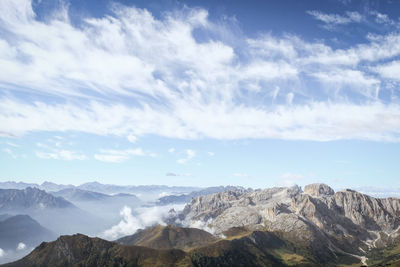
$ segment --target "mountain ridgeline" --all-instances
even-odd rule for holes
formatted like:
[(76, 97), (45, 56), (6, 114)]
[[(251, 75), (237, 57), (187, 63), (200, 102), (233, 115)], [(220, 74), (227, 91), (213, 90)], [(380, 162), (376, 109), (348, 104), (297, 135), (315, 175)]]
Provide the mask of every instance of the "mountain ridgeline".
[(157, 200), (157, 204), (160, 205), (176, 204), (181, 203), (188, 203), (194, 198), (201, 196), (224, 192), (230, 191), (249, 192), (253, 190), (249, 189), (246, 189), (242, 187), (232, 186), (219, 186), (217, 187), (210, 187), (202, 189), (203, 190), (194, 191), (188, 194), (172, 195), (162, 197)]
[(149, 227), (145, 229), (139, 230), (133, 235), (124, 237), (117, 240), (115, 242), (125, 245), (132, 245), (143, 246), (155, 249), (172, 249), (176, 248), (185, 250), (206, 245), (218, 239), (217, 237), (203, 230), (194, 228), (183, 228), (170, 225), (166, 226), (156, 225), (158, 226)]
[(22, 243), (29, 247), (34, 247), (38, 245), (43, 241), (48, 241), (56, 239), (55, 234), (43, 227), (36, 221), (27, 215), (17, 215), (15, 216), (10, 216), (3, 220), (0, 220), (0, 248), (7, 250), (17, 248), (18, 244)]
[[(55, 241), (42, 244), (21, 260), (4, 265), (10, 267), (25, 266), (256, 266), (399, 266), (400, 262), (400, 199), (395, 198), (377, 199), (349, 189), (337, 192), (324, 184), (310, 184), (302, 190), (299, 186), (270, 188), (262, 190), (231, 190), (193, 198), (181, 212), (174, 212), (168, 217), (166, 226), (157, 225), (139, 230), (135, 234), (121, 238), (113, 242), (78, 234), (70, 236), (61, 236)], [(201, 226), (208, 231), (192, 228)]]
[(82, 231), (91, 234), (96, 234), (105, 226), (100, 224), (98, 217), (90, 213), (79, 208), (75, 205), (62, 197), (55, 196), (43, 190), (36, 188), (29, 187), (21, 190), (15, 189), (0, 189), (0, 214), (19, 215), (28, 215), (46, 228), (57, 234), (71, 234)]
[(21, 190), (13, 189), (0, 189), (0, 212), (9, 212), (15, 210), (30, 210), (34, 209), (55, 208), (72, 208), (74, 207), (71, 203), (60, 197), (56, 197), (42, 190), (35, 188), (29, 187)]

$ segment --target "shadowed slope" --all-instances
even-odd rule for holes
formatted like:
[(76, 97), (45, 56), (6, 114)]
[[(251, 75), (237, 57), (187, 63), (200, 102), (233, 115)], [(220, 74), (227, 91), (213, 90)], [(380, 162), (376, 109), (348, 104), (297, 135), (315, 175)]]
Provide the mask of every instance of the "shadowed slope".
[(149, 227), (139, 231), (131, 236), (127, 236), (115, 241), (121, 244), (128, 245), (136, 245), (148, 247), (158, 249), (173, 249), (171, 248), (187, 249), (202, 246), (217, 240), (213, 235), (205, 231), (199, 229), (193, 228), (184, 228), (172, 226), (171, 225), (165, 226), (157, 225), (159, 226)]

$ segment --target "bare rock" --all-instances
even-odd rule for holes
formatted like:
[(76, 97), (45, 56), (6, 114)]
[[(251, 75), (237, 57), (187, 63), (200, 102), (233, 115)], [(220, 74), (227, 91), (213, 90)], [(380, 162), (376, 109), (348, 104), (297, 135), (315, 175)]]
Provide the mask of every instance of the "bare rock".
[(305, 186), (304, 191), (304, 193), (315, 197), (327, 196), (334, 195), (334, 193), (335, 193), (333, 189), (327, 185), (322, 183), (313, 183), (315, 184), (310, 184)]

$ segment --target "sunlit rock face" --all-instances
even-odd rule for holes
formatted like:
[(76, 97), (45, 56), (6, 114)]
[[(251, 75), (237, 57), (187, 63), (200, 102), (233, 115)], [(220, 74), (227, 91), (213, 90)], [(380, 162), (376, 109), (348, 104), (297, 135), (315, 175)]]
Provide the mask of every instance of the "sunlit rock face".
[(327, 185), (326, 184), (318, 183), (313, 183), (315, 184), (306, 185), (304, 189), (304, 193), (315, 197), (324, 196), (329, 196), (334, 194), (335, 193), (333, 189)]
[(349, 189), (336, 192), (326, 184), (311, 184), (304, 187), (304, 193), (299, 186), (287, 187), (279, 187), (249, 192), (239, 191), (231, 191), (194, 198), (185, 208), (182, 213), (175, 216), (175, 223), (183, 225), (190, 225), (195, 222), (199, 225), (204, 225), (214, 233), (219, 234), (233, 227), (245, 227), (251, 230), (263, 230), (284, 232), (293, 235), (296, 239), (314, 242), (322, 242), (333, 249), (343, 243), (346, 249), (351, 252), (368, 249), (371, 245), (369, 241), (378, 239), (377, 231), (382, 231), (394, 238), (397, 230), (400, 225), (400, 199), (391, 198), (379, 199), (368, 196)]

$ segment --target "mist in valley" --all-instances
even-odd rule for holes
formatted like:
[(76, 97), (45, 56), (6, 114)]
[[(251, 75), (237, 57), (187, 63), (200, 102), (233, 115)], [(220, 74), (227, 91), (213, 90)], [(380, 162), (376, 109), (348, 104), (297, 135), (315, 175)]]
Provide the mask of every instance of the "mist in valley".
[[(119, 191), (114, 190), (110, 193), (105, 190), (99, 192), (70, 188), (52, 192), (48, 192), (35, 188), (29, 187), (21, 190), (7, 189), (1, 189), (4, 196), (3, 204), (0, 208), (0, 223), (4, 222), (5, 226), (0, 227), (0, 237), (7, 236), (6, 231), (10, 232), (9, 241), (4, 240), (3, 244), (0, 244), (0, 263), (5, 263), (17, 260), (27, 255), (42, 242), (53, 241), (62, 235), (71, 235), (79, 233), (92, 237), (98, 237), (112, 241), (124, 236), (133, 234), (139, 229), (143, 229), (149, 226), (158, 225), (165, 225), (168, 217), (184, 209), (185, 203), (161, 205), (158, 198), (175, 194), (177, 191), (161, 191), (157, 189), (153, 191), (148, 189), (144, 192), (137, 191), (138, 196), (123, 188)], [(17, 233), (24, 229), (24, 234), (18, 237)], [(19, 219), (17, 224), (6, 221)], [(190, 193), (182, 190), (177, 194)]]

